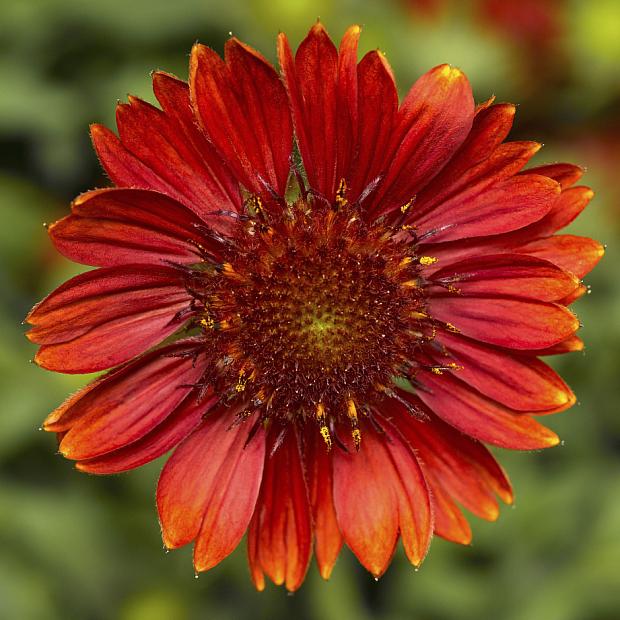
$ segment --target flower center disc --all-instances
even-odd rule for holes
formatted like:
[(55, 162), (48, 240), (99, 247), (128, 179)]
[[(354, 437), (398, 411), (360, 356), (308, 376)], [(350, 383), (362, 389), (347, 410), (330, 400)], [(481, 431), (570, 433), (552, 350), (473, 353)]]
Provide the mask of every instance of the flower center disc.
[(251, 387), (260, 404), (267, 402), (275, 414), (290, 418), (313, 413), (319, 405), (333, 411), (345, 411), (347, 401), (367, 402), (379, 386), (388, 384), (398, 365), (404, 362), (411, 350), (411, 313), (422, 306), (422, 297), (415, 284), (418, 268), (408, 255), (411, 246), (393, 239), (391, 230), (362, 223), (351, 208), (337, 212), (296, 203), (283, 221), (263, 226), (242, 224), (238, 249), (216, 281), (209, 308), (215, 310), (226, 326), (220, 337), (225, 340), (225, 356), (229, 361), (229, 379), (238, 381), (235, 391), (244, 392)]

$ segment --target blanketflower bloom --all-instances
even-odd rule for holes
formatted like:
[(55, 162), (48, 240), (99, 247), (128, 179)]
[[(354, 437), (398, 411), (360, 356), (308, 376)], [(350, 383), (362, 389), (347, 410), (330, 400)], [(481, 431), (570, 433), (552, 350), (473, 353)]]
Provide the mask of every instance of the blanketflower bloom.
[(586, 291), (580, 280), (602, 256), (602, 246), (589, 238), (554, 233), (575, 218), (593, 196), (590, 188), (573, 186), (583, 171), (569, 163), (522, 169), (541, 146), (534, 142), (505, 142), (516, 109), (509, 103), (475, 105), (467, 78), (458, 69), (442, 64), (420, 77), (400, 104), (391, 70), (383, 54), (373, 50), (357, 63), (358, 26), (348, 28), (337, 50), (321, 24), (314, 25), (294, 56), (284, 33), (277, 38), (281, 75), (255, 50), (231, 37), (223, 59), (205, 45), (193, 47), (188, 84), (164, 72), (153, 73), (153, 88), (161, 109), (134, 97), (117, 108), (118, 135), (100, 125), (92, 125), (93, 146), (115, 187), (86, 192), (72, 203), (72, 214), (48, 227), (51, 239), (62, 255), (95, 268), (64, 283), (28, 314), (38, 365), (57, 372), (87, 373), (111, 369), (65, 402), (45, 419), (44, 429), (58, 434), (60, 452), (84, 472), (110, 474), (138, 467), (177, 447), (161, 472), (157, 503), (165, 547), (176, 548), (194, 542), (195, 571), (209, 570), (233, 551), (246, 532), (251, 578), (261, 590), (267, 577), (293, 591), (303, 582), (313, 549), (321, 576), (328, 578), (344, 542), (376, 578), (387, 569), (400, 537), (411, 564), (420, 565), (434, 533), (457, 543), (469, 544), (472, 534), (461, 507), (488, 521), (498, 518), (498, 500), (512, 502), (511, 483), (484, 444), (520, 451), (557, 445), (558, 437), (534, 418), (566, 409), (576, 401), (571, 389), (538, 357), (582, 349), (577, 320), (567, 306)]

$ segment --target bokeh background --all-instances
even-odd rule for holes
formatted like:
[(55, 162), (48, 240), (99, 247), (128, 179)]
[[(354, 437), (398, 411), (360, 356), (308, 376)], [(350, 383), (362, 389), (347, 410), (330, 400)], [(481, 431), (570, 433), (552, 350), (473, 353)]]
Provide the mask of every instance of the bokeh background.
[[(329, 619), (409, 619), (612, 620), (620, 617), (620, 418), (618, 411), (620, 352), (620, 2), (616, 0), (470, 0), (387, 0), (379, 1), (207, 0), (0, 0), (0, 618), (8, 620), (98, 619), (155, 620), (266, 618)], [(500, 454), (517, 490), (516, 507), (504, 509), (498, 522), (490, 524), (473, 519), (474, 545), (461, 548), (437, 539), (423, 567), (415, 573), (399, 551), (388, 574), (377, 583), (344, 551), (329, 583), (323, 583), (312, 565), (305, 585), (293, 597), (274, 587), (259, 595), (250, 584), (243, 547), (216, 569), (195, 580), (188, 548), (165, 555), (162, 548), (153, 501), (160, 461), (122, 476), (100, 478), (78, 473), (56, 453), (55, 437), (37, 430), (46, 413), (87, 380), (83, 377), (53, 375), (28, 363), (35, 350), (23, 337), (20, 322), (35, 301), (80, 269), (55, 254), (41, 224), (65, 215), (70, 199), (81, 191), (106, 185), (88, 138), (88, 122), (114, 123), (115, 102), (130, 93), (151, 100), (149, 71), (160, 67), (186, 78), (189, 48), (196, 39), (220, 50), (230, 31), (274, 59), (276, 33), (284, 29), (297, 44), (318, 15), (337, 39), (351, 22), (363, 25), (362, 51), (378, 47), (388, 55), (402, 90), (429, 67), (448, 61), (468, 73), (479, 102), (491, 96), (520, 104), (513, 139), (538, 139), (546, 144), (535, 163), (569, 160), (587, 166), (586, 181), (598, 195), (572, 230), (607, 242), (607, 257), (588, 279), (593, 292), (575, 304), (583, 323), (587, 352), (553, 360), (577, 393), (580, 405), (548, 422), (565, 439), (562, 446), (544, 453)]]

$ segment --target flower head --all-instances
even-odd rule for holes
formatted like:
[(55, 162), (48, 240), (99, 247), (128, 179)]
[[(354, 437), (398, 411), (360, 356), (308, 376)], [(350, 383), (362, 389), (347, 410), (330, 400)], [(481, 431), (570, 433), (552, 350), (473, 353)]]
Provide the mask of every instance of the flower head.
[(172, 549), (194, 541), (194, 563), (198, 572), (215, 566), (236, 547), (247, 530), (251, 577), (262, 590), (265, 576), (293, 591), (303, 582), (313, 547), (320, 571), (327, 579), (344, 541), (367, 569), (378, 578), (387, 568), (399, 537), (412, 564), (422, 563), (433, 533), (466, 545), (472, 536), (460, 505), (488, 521), (498, 517), (498, 500), (512, 502), (510, 482), (484, 444), (524, 450), (555, 446), (558, 437), (532, 417), (566, 409), (576, 401), (569, 387), (538, 357), (581, 349), (577, 320), (567, 306), (586, 290), (579, 280), (598, 262), (603, 248), (591, 239), (554, 233), (575, 218), (593, 196), (589, 188), (572, 186), (582, 174), (578, 167), (563, 163), (522, 170), (540, 146), (533, 142), (506, 142), (515, 106), (488, 101), (476, 107), (467, 78), (457, 69), (444, 64), (421, 76), (400, 104), (390, 66), (377, 50), (357, 62), (358, 27), (347, 30), (338, 50), (318, 23), (293, 55), (284, 34), (277, 40), (281, 76), (262, 56), (233, 37), (226, 45), (224, 59), (200, 44), (192, 50), (189, 85), (163, 72), (152, 75), (159, 109), (133, 97), (117, 109), (118, 135), (99, 125), (92, 126), (93, 146), (115, 187), (85, 193), (72, 202), (72, 214), (49, 227), (51, 238), (62, 255), (96, 268), (66, 282), (31, 311), (29, 339), (41, 345), (35, 359), (43, 368), (73, 374), (111, 369), (51, 413), (44, 428), (59, 434), (60, 452), (85, 472), (104, 474), (135, 468), (175, 448), (161, 473), (156, 499), (165, 545)]

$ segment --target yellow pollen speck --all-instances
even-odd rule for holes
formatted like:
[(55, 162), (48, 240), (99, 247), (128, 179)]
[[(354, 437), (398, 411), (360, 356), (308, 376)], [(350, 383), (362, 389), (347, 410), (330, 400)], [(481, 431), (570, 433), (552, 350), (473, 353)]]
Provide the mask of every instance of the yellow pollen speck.
[(401, 226), (401, 230), (409, 231), (410, 230), (415, 230), (417, 226), (413, 225), (406, 224), (406, 225)]
[(448, 292), (455, 294), (460, 294), (461, 292), (461, 290), (457, 287), (451, 284), (447, 287)]
[(438, 260), (438, 259), (434, 257), (428, 256), (423, 256), (419, 258), (419, 263), (424, 266), (429, 266), (439, 261)]
[(357, 429), (353, 429), (351, 434), (357, 451), (359, 451), (361, 443), (361, 434), (360, 430), (356, 428)]
[(347, 404), (348, 410), (348, 415), (351, 420), (357, 420), (357, 411), (355, 403), (352, 399), (350, 399)]
[(446, 367), (453, 370), (457, 370), (458, 371), (463, 370), (464, 367), (460, 365), (453, 362), (447, 364)]
[(248, 379), (249, 378), (245, 376), (245, 372), (244, 370), (240, 370), (239, 372), (239, 376), (238, 381), (235, 387), (235, 390), (240, 393), (244, 391), (245, 390)]
[(346, 192), (347, 194), (348, 187), (344, 178), (342, 178), (339, 183), (335, 198), (336, 205), (339, 209), (345, 207), (348, 205), (348, 201), (346, 197)]
[(431, 368), (431, 370), (432, 373), (438, 375), (442, 375), (443, 373), (443, 372), (440, 368), (436, 367)]
[(332, 442), (331, 437), (329, 430), (327, 426), (324, 425), (320, 427), (320, 432), (322, 436), (328, 450), (330, 450), (332, 446)]
[(405, 204), (400, 207), (400, 211), (404, 214), (405, 213), (411, 208), (415, 201), (415, 197), (411, 199)]
[(200, 320), (200, 325), (207, 329), (214, 329), (215, 325), (215, 321), (213, 319), (210, 315), (206, 315), (206, 317)]
[(246, 202), (247, 208), (251, 215), (256, 215), (260, 213), (263, 209), (263, 203), (260, 197), (253, 194)]
[(456, 326), (449, 322), (445, 324), (447, 329), (450, 331), (454, 333), (460, 333), (460, 331)]

